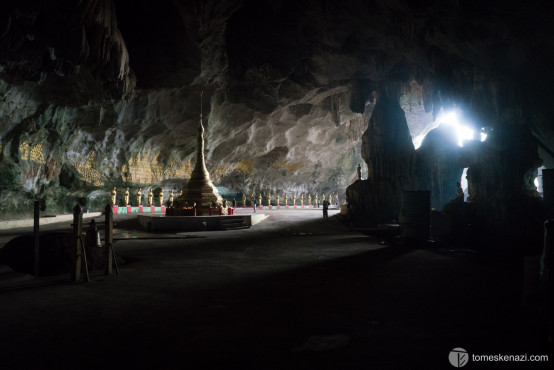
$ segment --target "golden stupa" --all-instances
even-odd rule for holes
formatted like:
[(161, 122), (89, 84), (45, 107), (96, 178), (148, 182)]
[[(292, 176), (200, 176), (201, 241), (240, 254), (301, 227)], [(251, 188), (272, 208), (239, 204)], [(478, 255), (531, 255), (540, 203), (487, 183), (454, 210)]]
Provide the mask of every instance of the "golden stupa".
[(178, 214), (180, 209), (184, 207), (191, 207), (195, 204), (199, 214), (207, 214), (209, 206), (213, 203), (222, 203), (222, 198), (219, 194), (217, 189), (211, 181), (205, 164), (204, 149), (204, 131), (202, 112), (201, 110), (200, 117), (200, 123), (198, 129), (197, 142), (196, 163), (189, 180), (183, 189), (182, 193), (175, 201), (175, 206), (176, 214)]

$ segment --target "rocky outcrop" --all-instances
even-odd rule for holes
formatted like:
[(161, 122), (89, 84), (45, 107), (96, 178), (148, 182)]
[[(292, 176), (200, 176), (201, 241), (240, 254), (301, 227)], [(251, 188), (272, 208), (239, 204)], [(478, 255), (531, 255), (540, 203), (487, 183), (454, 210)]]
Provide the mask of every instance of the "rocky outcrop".
[(462, 158), (462, 164), (468, 168), (467, 175), (471, 203), (476, 225), (481, 233), (497, 236), (501, 236), (502, 241), (518, 242), (524, 244), (532, 240), (539, 242), (543, 223), (546, 216), (545, 208), (533, 182), (537, 173), (537, 168), (541, 166), (542, 162), (538, 155), (537, 142), (525, 127), (509, 125), (496, 127), (484, 143), (476, 142), (470, 146), (464, 147)]
[(118, 98), (134, 89), (135, 83), (134, 76), (129, 66), (129, 57), (124, 40), (117, 26), (117, 19), (113, 2), (109, 0), (78, 2), (60, 0), (51, 2), (25, 2), (15, 5), (10, 2), (2, 3), (2, 34), (0, 38), (0, 60), (2, 65), (1, 76), (5, 81), (16, 83), (30, 81), (54, 86), (61, 84), (68, 88), (81, 89), (86, 86), (70, 86), (78, 82), (73, 78), (79, 75), (78, 81), (91, 77), (101, 87), (101, 91), (108, 93), (114, 98)]
[(467, 176), (470, 194), (470, 201), (490, 204), (502, 200), (512, 199), (523, 196), (538, 196), (537, 190), (533, 182), (536, 176), (537, 169), (541, 166), (542, 162), (538, 155), (538, 149), (537, 140), (533, 138), (528, 129), (522, 126), (506, 125), (500, 125), (490, 132), (485, 142), (474, 142), (465, 146), (461, 160), (464, 167), (469, 167)]
[[(194, 168), (195, 132), (201, 109), (206, 119), (206, 165), (222, 196), (240, 193), (339, 194), (343, 201), (346, 187), (356, 180), (356, 164), (366, 161), (370, 180), (352, 185), (363, 190), (347, 195), (354, 202), (355, 196), (370, 209), (383, 209), (383, 218), (393, 217), (401, 189), (431, 188), (433, 203), (437, 208), (454, 194), (457, 149), (442, 144), (443, 135), (429, 136), (419, 150), (414, 151), (409, 137), (420, 133), (440, 110), (455, 107), (463, 111), (477, 130), (523, 125), (538, 142), (538, 153), (546, 166), (554, 165), (554, 110), (548, 99), (554, 93), (550, 82), (554, 46), (549, 36), (553, 18), (537, 5), (520, 2), (499, 5), (470, 2), (413, 1), (263, 1), (161, 0), (156, 2), (123, 0), (57, 1), (2, 2), (0, 6), (0, 210), (3, 215), (28, 210), (33, 199), (44, 199), (47, 211), (70, 211), (77, 199), (102, 208), (112, 188), (179, 190)], [(498, 152), (498, 163), (536, 154), (535, 145), (515, 146), (516, 157), (505, 151)], [(525, 160), (516, 175), (531, 176), (535, 163)], [(474, 177), (481, 165), (476, 160), (469, 164)], [(200, 107), (200, 92), (209, 97)]]
[(431, 198), (431, 207), (440, 211), (450, 200), (456, 198), (457, 188), (456, 183), (461, 181), (463, 170), (460, 151), (462, 150), (458, 145), (458, 139), (454, 128), (450, 126), (441, 125), (428, 133), (425, 137), (420, 148), (416, 151), (415, 176), (416, 188), (426, 190), (430, 190)]
[(368, 128), (362, 136), (362, 156), (368, 167), (368, 178), (364, 180), (365, 184), (357, 184), (363, 180), (358, 181), (347, 189), (347, 200), (355, 217), (367, 217), (375, 223), (375, 221), (390, 221), (397, 218), (402, 191), (411, 188), (412, 182), (414, 148), (404, 113), (394, 92), (383, 89), (378, 93), (376, 104), (368, 124)]

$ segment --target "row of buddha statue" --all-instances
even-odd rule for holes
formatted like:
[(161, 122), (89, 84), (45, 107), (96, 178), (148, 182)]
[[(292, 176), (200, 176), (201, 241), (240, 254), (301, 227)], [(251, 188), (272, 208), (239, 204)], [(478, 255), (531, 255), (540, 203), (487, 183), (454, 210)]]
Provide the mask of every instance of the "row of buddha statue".
[[(333, 204), (333, 197), (330, 193), (326, 199), (325, 193), (320, 198), (316, 193), (312, 204), (312, 198), (310, 194), (307, 195), (307, 203), (304, 202), (305, 198), (303, 192), (299, 198), (299, 205), (302, 206), (306, 205), (308, 206), (313, 205), (318, 207), (321, 199), (321, 203), (326, 200), (329, 204)], [(128, 186), (124, 192), (124, 196), (123, 198), (125, 206), (130, 205), (130, 192)], [(153, 191), (151, 188), (148, 193), (147, 202), (147, 206), (154, 206), (154, 196)], [(258, 206), (262, 206), (262, 194), (258, 194), (257, 200), (254, 194), (249, 197), (252, 203), (256, 202)], [(111, 201), (112, 205), (117, 205), (117, 190), (114, 186), (111, 192)], [(136, 193), (136, 205), (139, 206), (142, 204), (142, 191), (139, 187)], [(169, 205), (173, 205), (174, 197), (175, 195), (173, 190), (170, 190), (169, 195)], [(159, 206), (163, 205), (164, 197), (164, 192), (160, 191), (158, 196), (159, 202)], [(266, 200), (267, 207), (268, 206), (272, 205), (272, 195), (268, 193)], [(280, 200), (280, 194), (274, 195), (275, 201), (274, 205), (281, 205)], [(284, 206), (289, 206), (289, 198), (287, 192), (284, 195)], [(293, 194), (291, 206), (297, 206), (297, 201), (296, 194)], [(246, 206), (246, 194), (243, 193), (242, 198), (242, 205)], [(339, 197), (337, 193), (334, 197), (335, 201), (335, 205), (339, 203)], [(178, 194), (181, 195), (182, 191)]]
[[(310, 194), (308, 194), (307, 199), (307, 204), (304, 203), (304, 194), (302, 193), (299, 199), (299, 205), (302, 206), (306, 205), (308, 206), (312, 205), (312, 198)], [(321, 198), (321, 203), (326, 200), (329, 204), (333, 204), (333, 197), (330, 193), (327, 200), (324, 193)], [(272, 195), (268, 193), (266, 201), (268, 206), (272, 205)], [(313, 204), (315, 206), (319, 206), (320, 202), (320, 199), (316, 193)], [(289, 199), (287, 192), (284, 195), (284, 206), (288, 206)], [(280, 200), (279, 194), (274, 195), (275, 199), (275, 205), (281, 205)], [(297, 202), (296, 194), (293, 194), (291, 206), (296, 206)], [(257, 204), (258, 206), (262, 205), (262, 196), (260, 193), (257, 198)], [(243, 194), (242, 199), (242, 204), (246, 206), (246, 196), (247, 195)], [(336, 205), (339, 203), (339, 197), (337, 193), (334, 197)], [(256, 199), (254, 194), (250, 196), (252, 204)]]
[[(128, 186), (124, 193), (124, 206), (130, 205), (130, 194)], [(142, 205), (142, 191), (140, 187), (136, 193), (136, 205), (138, 206)], [(148, 193), (148, 197), (147, 206), (154, 206), (154, 195), (152, 189)], [(116, 205), (117, 192), (116, 187), (113, 187), (111, 194), (111, 201), (112, 205)], [(158, 196), (159, 200), (159, 206), (163, 206), (164, 196), (163, 191), (160, 191)], [(174, 200), (174, 194), (173, 190), (170, 190), (169, 195), (169, 204), (172, 205)], [(178, 194), (181, 195), (182, 191)]]

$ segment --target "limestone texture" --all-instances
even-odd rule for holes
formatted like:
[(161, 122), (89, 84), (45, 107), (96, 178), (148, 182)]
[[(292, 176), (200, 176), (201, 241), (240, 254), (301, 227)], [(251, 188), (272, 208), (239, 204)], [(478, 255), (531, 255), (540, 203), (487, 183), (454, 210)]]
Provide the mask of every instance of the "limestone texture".
[[(195, 162), (197, 117), (203, 110), (207, 132), (205, 145), (206, 166), (222, 197), (242, 199), (242, 193), (267, 195), (338, 194), (343, 203), (348, 195), (355, 207), (367, 210), (377, 204), (390, 205), (390, 209), (367, 217), (390, 219), (396, 211), (399, 194), (403, 189), (431, 189), (433, 207), (439, 209), (455, 196), (455, 180), (467, 164), (471, 195), (474, 202), (497, 207), (514, 191), (528, 201), (539, 196), (529, 183), (541, 162), (546, 168), (554, 165), (554, 106), (549, 101), (553, 93), (554, 38), (550, 37), (553, 21), (552, 12), (539, 3), (515, 2), (374, 1), (288, 0), (266, 1), (161, 0), (154, 3), (145, 0), (31, 1), (2, 1), (0, 11), (0, 216), (11, 217), (29, 212), (33, 200), (42, 200), (45, 212), (69, 212), (76, 201), (91, 209), (102, 209), (110, 200), (109, 192), (114, 185), (120, 190), (116, 198), (121, 202), (123, 189), (162, 192), (167, 200), (170, 190), (179, 191), (190, 177)], [(437, 132), (416, 150), (409, 139), (428, 129), (439, 114), (456, 107), (476, 133), (501, 134), (502, 140), (517, 141), (524, 130), (524, 141), (501, 150), (488, 144), (468, 143), (464, 148), (476, 147), (475, 153), (463, 154), (454, 143), (444, 141)], [(362, 163), (365, 185), (355, 183), (357, 163)], [(480, 176), (495, 179), (492, 187), (475, 178)], [(380, 109), (396, 111), (391, 121)], [(369, 204), (354, 204), (357, 198), (369, 199)], [(358, 188), (369, 189), (374, 195), (362, 194)], [(200, 107), (200, 92), (206, 97)]]

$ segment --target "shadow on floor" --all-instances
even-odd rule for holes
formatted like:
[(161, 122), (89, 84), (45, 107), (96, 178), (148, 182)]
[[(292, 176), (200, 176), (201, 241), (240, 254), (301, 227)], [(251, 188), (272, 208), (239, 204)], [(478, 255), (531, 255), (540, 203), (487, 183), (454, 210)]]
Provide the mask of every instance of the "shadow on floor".
[[(70, 313), (66, 319), (22, 330), (16, 325), (2, 327), (3, 338), (13, 338), (10, 343), (3, 342), (6, 355), (0, 362), (8, 361), (7, 368), (47, 368), (78, 363), (84, 368), (271, 369), (448, 369), (448, 352), (457, 346), (477, 354), (545, 354), (541, 324), (533, 309), (521, 304), (521, 271), (426, 250), (395, 246), (377, 249), (353, 256), (344, 257), (254, 279), (233, 280), (212, 289), (183, 290), (176, 279), (154, 280), (136, 297), (125, 297), (126, 301), (115, 309), (90, 308), (86, 319), (73, 320)], [(545, 364), (535, 363), (534, 368), (547, 368)], [(501, 369), (515, 365), (503, 363)]]

